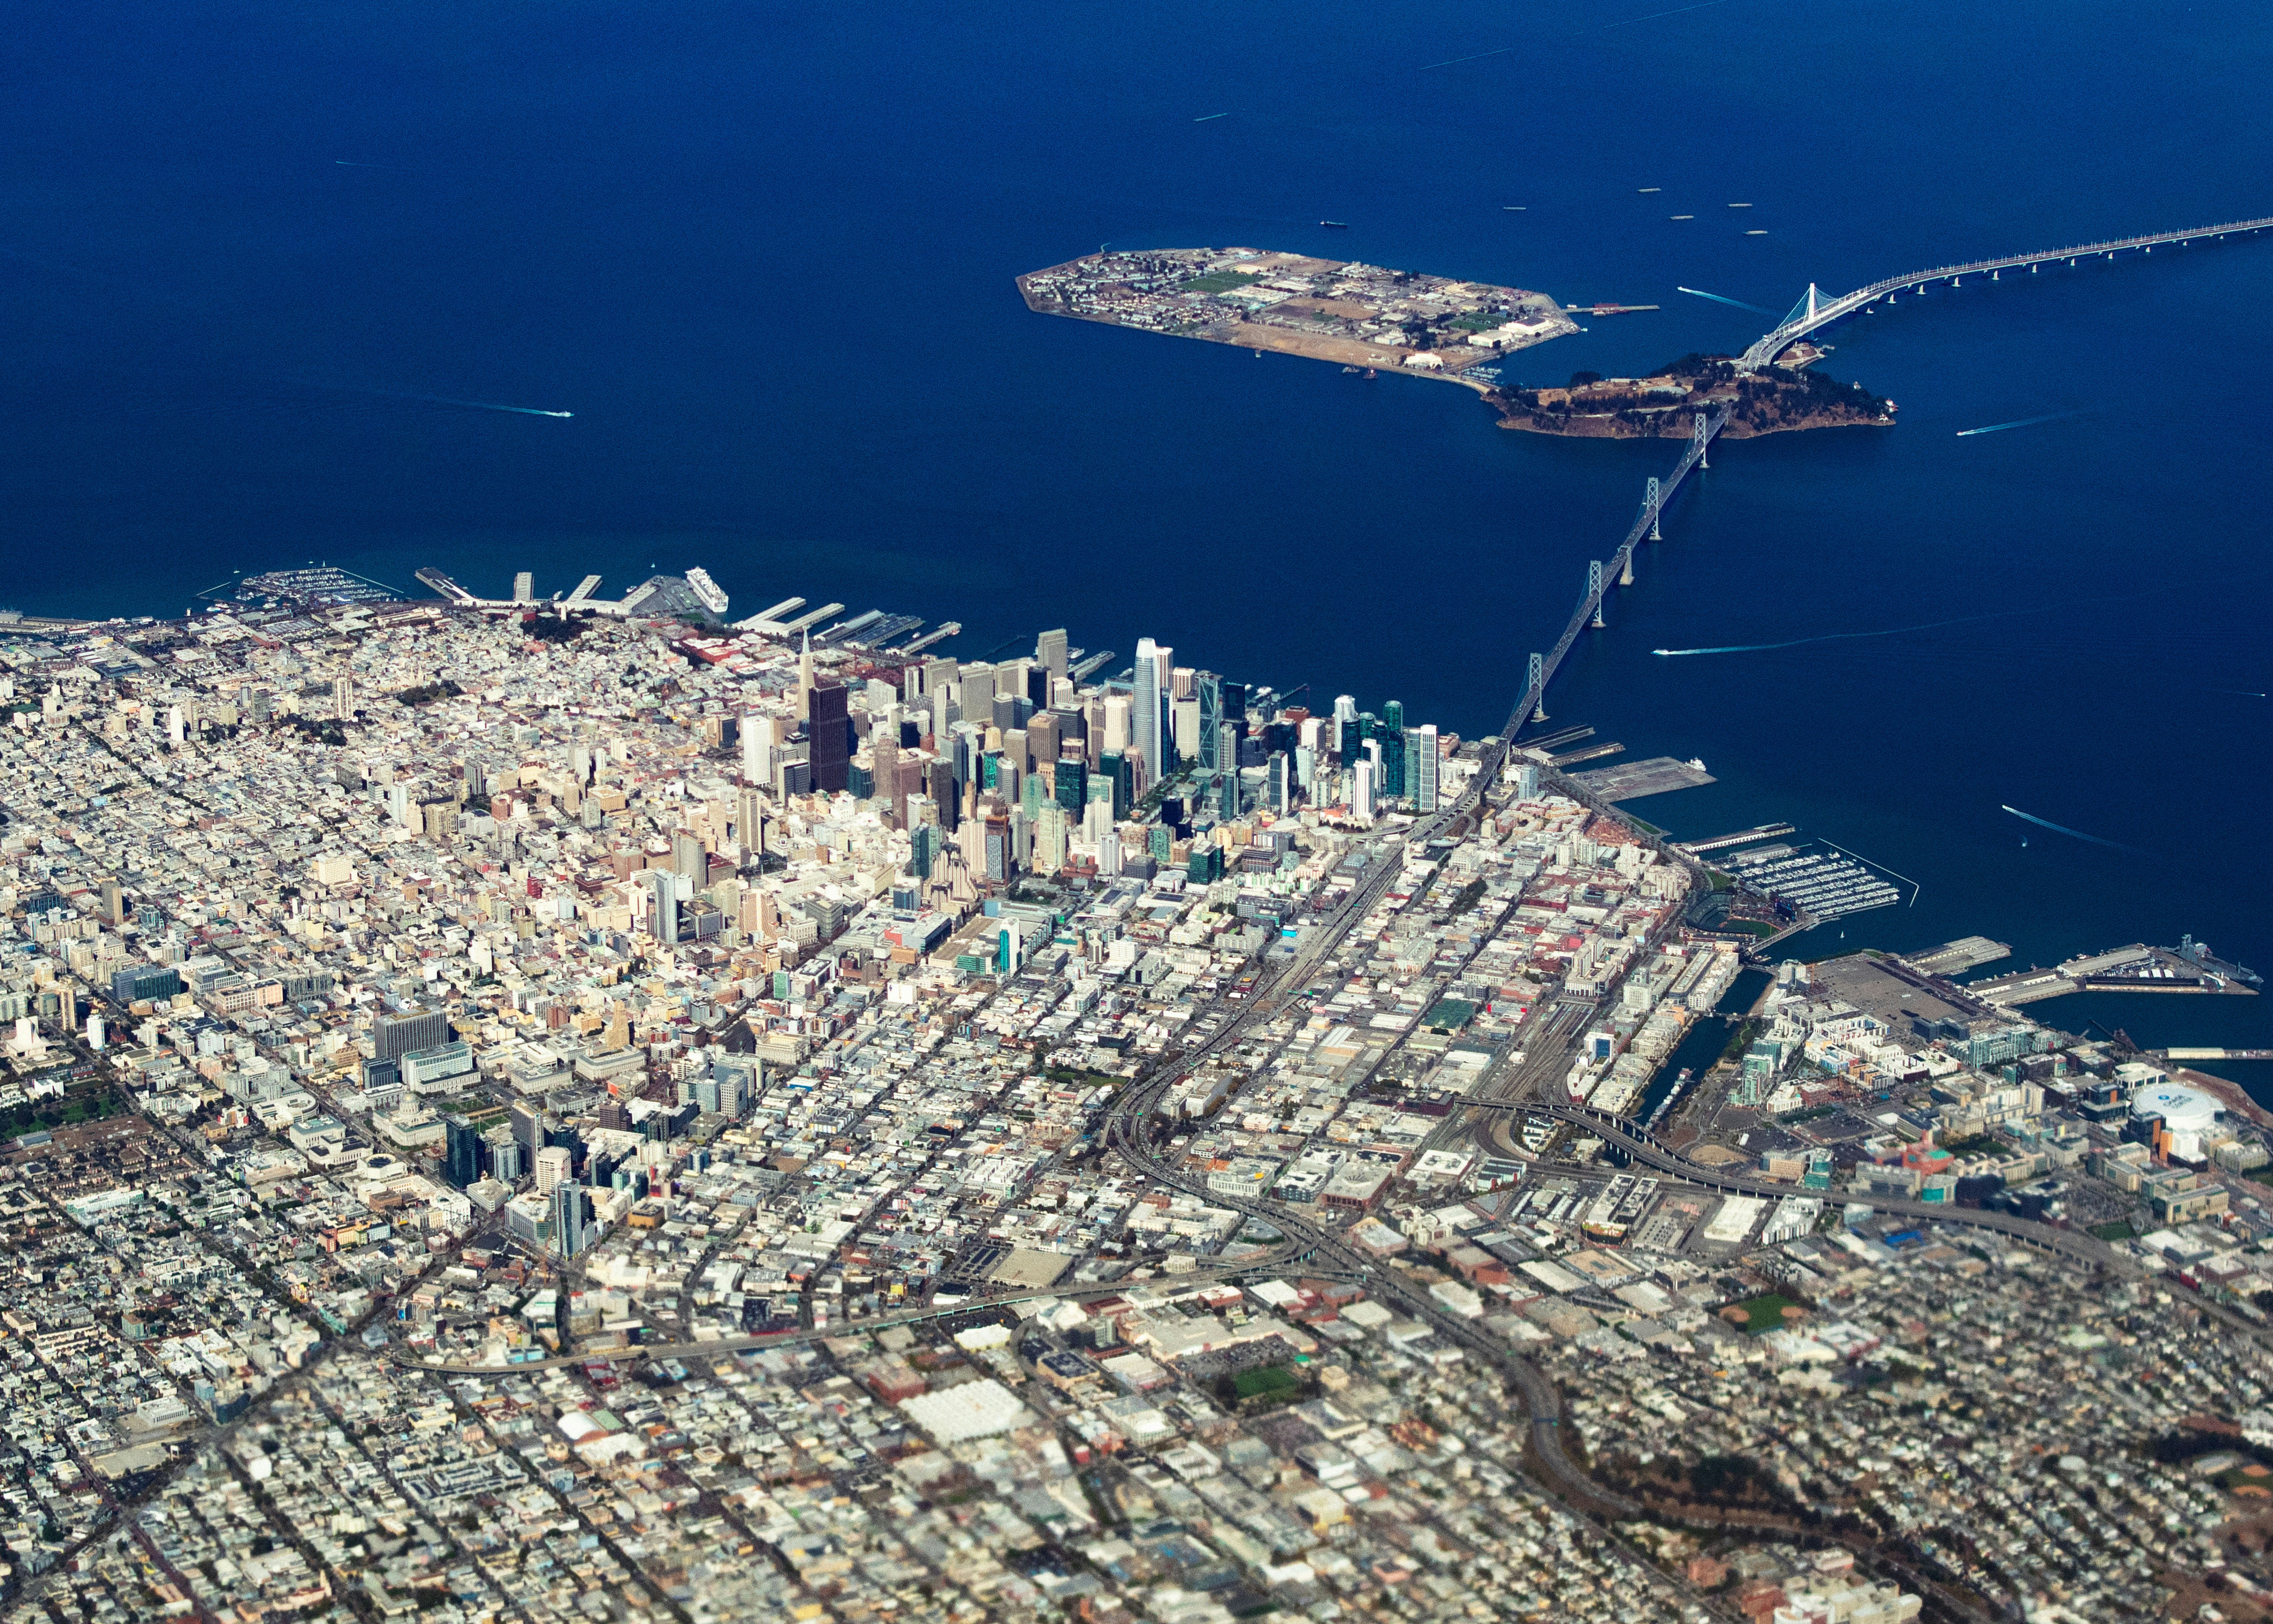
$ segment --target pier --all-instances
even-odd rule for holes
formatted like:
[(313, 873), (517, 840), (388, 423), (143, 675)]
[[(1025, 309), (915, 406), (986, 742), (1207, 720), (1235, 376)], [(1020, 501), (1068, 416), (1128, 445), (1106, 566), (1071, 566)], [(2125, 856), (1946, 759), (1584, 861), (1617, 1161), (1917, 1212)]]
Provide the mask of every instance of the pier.
[(1677, 848), (1692, 855), (1699, 855), (1797, 832), (1796, 826), (1783, 821), (1758, 826), (1750, 830), (1695, 841), (1676, 843)]
[(1933, 948), (1903, 955), (1904, 962), (1918, 973), (1932, 976), (1951, 976), (2011, 955), (2011, 945), (1975, 935)]
[(1586, 746), (1577, 749), (1550, 756), (1548, 764), (1558, 770), (1587, 761), (1599, 759), (1624, 752), (1625, 747), (1617, 741)]
[(1561, 749), (1579, 741), (1592, 737), (1597, 730), (1592, 726), (1580, 725), (1565, 727), (1550, 733), (1535, 736), (1526, 742), (1526, 750), (1543, 753)]
[(2078, 956), (2052, 969), (2036, 968), (1969, 985), (1965, 989), (1978, 999), (2010, 1008), (2082, 991), (2255, 996), (2256, 989), (2234, 975), (2218, 974), (2173, 950), (2135, 944), (2099, 954)]
[(1617, 802), (1707, 785), (1717, 781), (1699, 764), (1664, 756), (1633, 762), (1572, 775), (1574, 781), (1605, 801)]

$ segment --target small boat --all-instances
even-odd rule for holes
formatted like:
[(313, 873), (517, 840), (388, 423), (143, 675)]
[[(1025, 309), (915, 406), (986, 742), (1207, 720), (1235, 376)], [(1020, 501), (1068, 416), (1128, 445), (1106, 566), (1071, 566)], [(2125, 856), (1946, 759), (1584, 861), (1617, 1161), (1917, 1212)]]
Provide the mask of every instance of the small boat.
[(1321, 220), (1318, 223), (1324, 229), (1349, 229), (1347, 222), (1331, 220)]
[(1369, 380), (1373, 380), (1378, 376), (1376, 368), (1369, 367), (1364, 372), (1364, 377)]
[(1346, 374), (1357, 374), (1362, 370), (1354, 365), (1345, 365), (1340, 371)]

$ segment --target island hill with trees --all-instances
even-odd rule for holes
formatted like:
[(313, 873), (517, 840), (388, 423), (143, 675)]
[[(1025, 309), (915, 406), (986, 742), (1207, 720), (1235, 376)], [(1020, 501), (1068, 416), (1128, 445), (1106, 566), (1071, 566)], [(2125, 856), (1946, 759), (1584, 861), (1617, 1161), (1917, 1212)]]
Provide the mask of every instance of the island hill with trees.
[(1493, 391), (1485, 397), (1501, 412), (1501, 426), (1530, 432), (1585, 437), (1684, 439), (1691, 435), (1695, 410), (1728, 403), (1732, 408), (1724, 435), (1734, 438), (1820, 427), (1893, 425), (1895, 405), (1855, 384), (1842, 384), (1804, 369), (1819, 352), (1802, 348), (1798, 365), (1771, 365), (1754, 372), (1739, 371), (1731, 357), (1692, 353), (1641, 379), (1607, 379), (1590, 372), (1576, 372), (1564, 387), (1508, 387)]

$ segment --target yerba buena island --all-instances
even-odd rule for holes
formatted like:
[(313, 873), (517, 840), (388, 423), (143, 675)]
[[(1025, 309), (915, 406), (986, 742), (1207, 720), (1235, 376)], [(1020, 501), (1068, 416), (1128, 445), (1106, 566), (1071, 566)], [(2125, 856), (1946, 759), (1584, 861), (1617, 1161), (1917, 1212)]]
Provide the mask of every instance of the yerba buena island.
[(1614, 803), (1702, 778), (1675, 761), (1568, 771), (1587, 727), (1527, 726), (1464, 740), (1379, 695), (1309, 703), (1140, 635), (1124, 657), (1047, 631), (1009, 658), (942, 657), (918, 616), (785, 599), (740, 620), (707, 572), (487, 599), (431, 570), (426, 600), (319, 568), (259, 575), (185, 620), (13, 621), (0, 629), (0, 901), (8, 917), (0, 1198), (8, 1597), (19, 1617), (1229, 1620), (1259, 1616), (1706, 1620), (2114, 1619), (2257, 1605), (2273, 1423), (2268, 1121), (2238, 1090), (2172, 1057), (2059, 1028), (2020, 1006), (2087, 983), (2247, 997), (2258, 977), (2189, 941), (1984, 983), (1959, 979), (2006, 951), (1985, 938), (1788, 958), (1778, 944), (1831, 919), (1867, 929), (1899, 888), (1783, 824), (1674, 845)]

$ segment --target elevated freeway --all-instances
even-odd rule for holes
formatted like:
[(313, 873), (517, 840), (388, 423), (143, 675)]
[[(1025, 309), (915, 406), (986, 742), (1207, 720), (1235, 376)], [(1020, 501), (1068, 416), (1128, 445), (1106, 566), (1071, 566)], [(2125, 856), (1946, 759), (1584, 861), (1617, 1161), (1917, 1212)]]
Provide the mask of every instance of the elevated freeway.
[[(1813, 1193), (1793, 1186), (1698, 1166), (1632, 1121), (1579, 1105), (1534, 1101), (1469, 1101), (1472, 1109), (1519, 1109), (1601, 1130), (1636, 1162), (1697, 1187), (1723, 1194), (1778, 1199)], [(2136, 1260), (2093, 1236), (1996, 1211), (1872, 1194), (1860, 1201), (1879, 1214), (1992, 1231), (2044, 1252), (2133, 1278), (2146, 1272)], [(2273, 1327), (2251, 1320), (2208, 1298), (2196, 1297), (2191, 1305), (2205, 1315), (2267, 1347), (2273, 1347)], [(1837, 1192), (1821, 1192), (1829, 1199)]]
[[(1836, 1192), (1812, 1192), (1793, 1185), (1701, 1166), (1686, 1158), (1633, 1121), (1585, 1106), (1534, 1100), (1523, 1101), (1470, 1101), (1466, 1108), (1474, 1110), (1510, 1110), (1567, 1122), (1601, 1132), (1635, 1162), (1717, 1193), (1775, 1199), (1795, 1195), (1821, 1194), (1828, 1201)], [(2093, 1237), (1996, 1211), (1871, 1194), (1863, 1201), (1876, 1212), (1992, 1230), (2031, 1245), (2095, 1267), (2116, 1268), (2127, 1262), (2112, 1247)]]
[[(1213, 1192), (1203, 1175), (1183, 1169), (1159, 1151), (1158, 1106), (1172, 1085), (1206, 1058), (1231, 1049), (1294, 1004), (1318, 965), (1335, 951), (1401, 871), (1401, 861), (1384, 853), (1327, 920), (1306, 931), (1301, 950), (1267, 986), (1258, 986), (1242, 1012), (1205, 1041), (1123, 1088), (1109, 1109), (1103, 1132), (1104, 1145), (1132, 1169), (1162, 1187), (1193, 1195), (1272, 1227), (1305, 1259), (1364, 1276), (1372, 1293), (1432, 1327), (1441, 1337), (1503, 1372), (1520, 1394), (1531, 1423), (1533, 1452), (1541, 1472), (1557, 1492), (1609, 1517), (1631, 1516), (1639, 1505), (1596, 1483), (1570, 1459), (1562, 1441), (1559, 1392), (1547, 1375), (1497, 1339), (1456, 1316), (1394, 1271), (1375, 1269), (1373, 1260), (1348, 1246), (1336, 1230), (1277, 1202)], [(1536, 704), (1543, 682), (1535, 669), (1504, 733), (1488, 752), (1482, 768), (1458, 800), (1413, 831), (1407, 842), (1418, 844), (1461, 824), (1477, 808), (1501, 767), (1514, 733)], [(1590, 617), (1592, 605), (1582, 603), (1578, 623)]]

